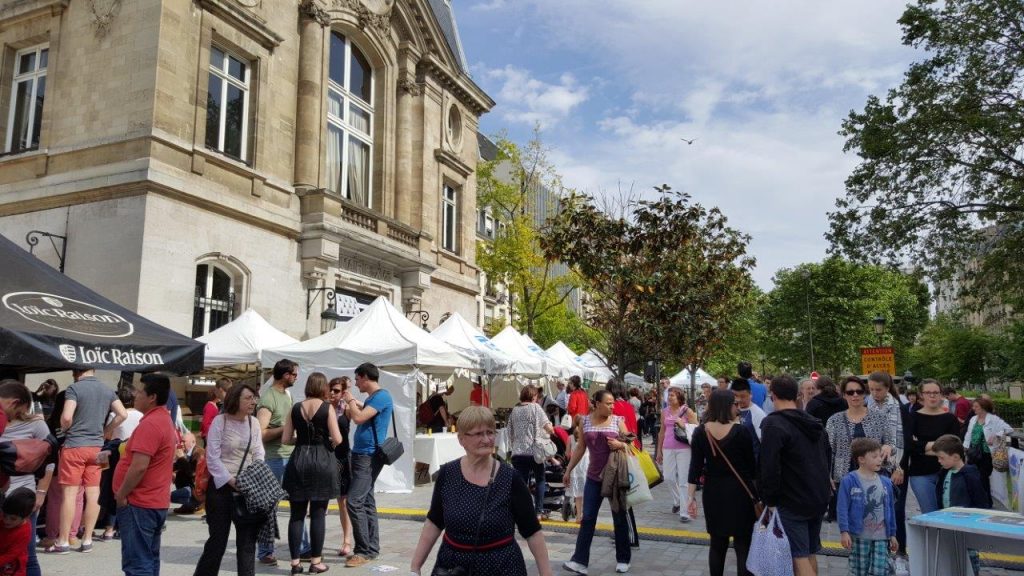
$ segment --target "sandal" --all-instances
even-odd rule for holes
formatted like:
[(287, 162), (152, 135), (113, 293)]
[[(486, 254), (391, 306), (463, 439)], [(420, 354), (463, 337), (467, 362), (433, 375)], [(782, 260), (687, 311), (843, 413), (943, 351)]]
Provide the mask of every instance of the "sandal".
[(62, 545), (54, 544), (43, 549), (43, 552), (47, 554), (57, 554), (62, 555), (70, 553), (71, 549), (70, 545)]
[(317, 564), (311, 564), (309, 568), (309, 574), (318, 574), (326, 572), (329, 570), (329, 567), (322, 562)]
[(345, 543), (343, 547), (338, 550), (338, 556), (343, 557), (349, 557), (352, 553), (352, 544)]

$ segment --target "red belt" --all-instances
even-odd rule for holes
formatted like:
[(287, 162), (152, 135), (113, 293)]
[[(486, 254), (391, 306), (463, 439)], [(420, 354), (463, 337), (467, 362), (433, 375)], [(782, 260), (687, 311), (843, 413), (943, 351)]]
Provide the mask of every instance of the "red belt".
[(484, 551), (502, 547), (511, 544), (514, 540), (514, 535), (509, 536), (501, 539), (475, 546), (462, 544), (454, 541), (446, 531), (444, 534), (444, 541), (454, 548), (461, 551)]

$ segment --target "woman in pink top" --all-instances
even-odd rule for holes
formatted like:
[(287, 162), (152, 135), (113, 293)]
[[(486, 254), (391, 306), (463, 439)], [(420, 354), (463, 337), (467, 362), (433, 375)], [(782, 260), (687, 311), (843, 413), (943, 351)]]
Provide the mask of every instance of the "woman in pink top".
[(208, 401), (204, 407), (200, 431), (206, 447), (208, 434), (214, 418), (220, 414), (221, 410), (221, 406), (227, 394), (233, 386), (233, 381), (229, 378), (224, 377), (217, 380), (215, 385), (208, 393)]
[[(586, 452), (590, 458), (584, 490), (582, 516), (574, 553), (571, 560), (563, 564), (564, 568), (577, 574), (586, 574), (598, 513), (603, 500), (601, 493), (601, 476), (612, 451), (625, 450), (628, 444), (618, 440), (619, 436), (629, 434), (622, 418), (612, 414), (616, 398), (604, 388), (593, 394), (594, 408), (590, 415), (582, 417), (580, 425), (583, 433), (583, 441), (577, 443), (562, 482), (567, 485), (571, 482), (571, 474)], [(629, 570), (631, 551), (627, 523), (627, 513), (625, 509), (612, 513), (616, 550), (616, 572), (623, 573)]]
[(668, 406), (662, 410), (662, 423), (657, 444), (656, 461), (663, 466), (664, 477), (670, 488), (673, 501), (672, 512), (679, 513), (681, 522), (687, 523), (691, 520), (688, 514), (686, 486), (691, 457), (689, 444), (678, 441), (675, 437), (674, 430), (675, 426), (682, 426), (686, 423), (697, 424), (696, 414), (686, 404), (684, 391), (677, 387), (669, 387), (668, 392)]

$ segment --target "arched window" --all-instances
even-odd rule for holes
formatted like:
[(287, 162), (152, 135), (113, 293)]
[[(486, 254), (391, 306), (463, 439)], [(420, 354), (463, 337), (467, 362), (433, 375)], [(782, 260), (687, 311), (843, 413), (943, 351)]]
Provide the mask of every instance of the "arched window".
[(327, 187), (359, 205), (371, 208), (373, 128), (373, 71), (364, 55), (344, 36), (334, 31), (331, 35), (328, 93)]
[(202, 336), (226, 324), (232, 320), (235, 314), (235, 282), (231, 274), (219, 267), (212, 264), (199, 264), (196, 268), (196, 273), (192, 338)]

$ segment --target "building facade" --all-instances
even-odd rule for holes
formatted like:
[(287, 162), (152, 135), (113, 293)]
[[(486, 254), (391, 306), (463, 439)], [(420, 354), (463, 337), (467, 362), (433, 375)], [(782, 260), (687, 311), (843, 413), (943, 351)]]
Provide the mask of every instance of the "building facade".
[[(198, 337), (252, 306), (274, 325), (300, 339), (321, 333), (320, 314), (333, 295), (338, 312), (354, 313), (374, 297), (385, 296), (406, 312), (429, 311), (431, 328), (447, 311), (476, 316), (479, 289), (475, 264), (477, 120), (495, 104), (470, 78), (449, 0), (0, 0), (0, 137), (0, 233), (24, 245), (31, 230), (66, 237), (65, 273), (109, 297), (172, 329)], [(44, 236), (34, 253), (56, 266), (59, 256)]]

